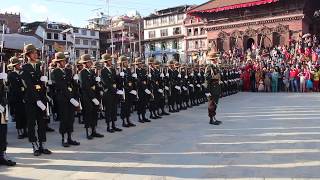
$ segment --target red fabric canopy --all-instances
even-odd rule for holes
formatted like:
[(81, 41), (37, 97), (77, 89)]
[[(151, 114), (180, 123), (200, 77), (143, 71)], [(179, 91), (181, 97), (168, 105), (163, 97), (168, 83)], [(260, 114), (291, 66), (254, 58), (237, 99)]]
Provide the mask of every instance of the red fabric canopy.
[(187, 14), (200, 13), (207, 13), (218, 12), (228, 10), (242, 8), (255, 6), (260, 5), (271, 3), (279, 1), (280, 0), (256, 0), (258, 1), (249, 2), (245, 3), (237, 4), (226, 6), (219, 7), (211, 9), (203, 10), (196, 10), (192, 11), (192, 10)]

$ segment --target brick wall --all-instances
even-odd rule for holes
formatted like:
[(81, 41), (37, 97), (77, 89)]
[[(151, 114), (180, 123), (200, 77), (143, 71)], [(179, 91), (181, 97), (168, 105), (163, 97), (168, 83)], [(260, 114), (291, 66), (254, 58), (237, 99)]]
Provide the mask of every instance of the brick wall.
[(0, 25), (4, 24), (2, 23), (6, 24), (6, 26), (10, 29), (10, 33), (18, 33), (18, 32), (21, 27), (21, 23), (20, 14), (15, 14), (7, 13), (3, 13), (5, 14), (0, 14)]

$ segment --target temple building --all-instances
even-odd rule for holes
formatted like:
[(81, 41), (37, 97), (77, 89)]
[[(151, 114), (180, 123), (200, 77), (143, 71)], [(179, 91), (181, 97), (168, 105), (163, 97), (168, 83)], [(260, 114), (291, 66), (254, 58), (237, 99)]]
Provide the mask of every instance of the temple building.
[(227, 51), (236, 47), (240, 49), (245, 50), (254, 46), (259, 47), (288, 46), (292, 40), (296, 40), (298, 36), (307, 33), (311, 33), (311, 34), (319, 32), (320, 22), (314, 14), (316, 10), (320, 7), (320, 0), (212, 0), (189, 10), (187, 14), (203, 20), (206, 26), (208, 45), (219, 51)]

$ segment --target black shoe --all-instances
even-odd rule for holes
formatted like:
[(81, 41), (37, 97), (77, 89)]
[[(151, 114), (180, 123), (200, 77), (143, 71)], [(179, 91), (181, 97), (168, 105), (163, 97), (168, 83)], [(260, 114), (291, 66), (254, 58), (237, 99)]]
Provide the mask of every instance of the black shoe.
[(90, 140), (94, 139), (93, 138), (93, 136), (91, 135), (87, 135), (87, 139)]
[(68, 144), (71, 145), (77, 146), (80, 145), (80, 142), (75, 141), (70, 139), (69, 141), (68, 139)]
[(218, 120), (215, 121), (220, 125), (221, 123), (222, 125), (222, 122)]
[(39, 149), (42, 154), (47, 154), (48, 155), (53, 153), (50, 151), (50, 150), (42, 148)]
[(108, 127), (107, 132), (112, 133), (116, 132), (112, 129), (109, 128)]
[(142, 120), (145, 122), (151, 122), (151, 120), (150, 120), (146, 118), (147, 119)]
[(140, 120), (137, 122), (144, 123), (146, 122), (144, 120)]
[(150, 115), (150, 119), (158, 119), (156, 117), (152, 115), (151, 117)]
[(221, 124), (217, 121), (215, 121), (214, 120), (213, 125), (219, 125)]
[(22, 134), (20, 135), (18, 135), (18, 139), (24, 139), (26, 137)]
[(13, 161), (5, 158), (6, 157), (2, 157), (1, 159), (0, 157), (0, 165), (13, 166), (17, 165), (15, 164), (17, 163)]
[(33, 153), (34, 156), (40, 156), (41, 155), (41, 151), (38, 149), (36, 150), (34, 150)]
[(105, 136), (96, 132), (93, 132), (92, 135), (93, 137), (102, 138)]
[(122, 131), (122, 129), (115, 127), (111, 128), (115, 131), (120, 132)]
[(161, 116), (162, 115), (166, 115), (164, 116), (169, 115), (170, 115), (170, 114), (166, 112), (162, 112)]
[(163, 117), (156, 115), (155, 118), (157, 119), (161, 119)]
[(131, 127), (127, 124), (123, 123), (122, 126), (123, 127), (128, 128)]
[(47, 126), (46, 128), (46, 132), (54, 132), (55, 130)]
[(169, 111), (170, 113), (174, 113), (175, 111), (170, 109)]
[(70, 145), (66, 142), (62, 142), (62, 146), (65, 147), (70, 147)]
[(128, 124), (129, 127), (135, 127), (136, 125), (130, 122)]

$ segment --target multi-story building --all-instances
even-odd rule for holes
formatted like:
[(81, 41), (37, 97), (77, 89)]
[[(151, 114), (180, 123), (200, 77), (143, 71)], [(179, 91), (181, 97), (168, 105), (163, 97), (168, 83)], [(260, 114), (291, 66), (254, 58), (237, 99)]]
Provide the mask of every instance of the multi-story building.
[(135, 56), (139, 56), (139, 52), (143, 51), (141, 44), (142, 39), (143, 41), (143, 21), (139, 14), (131, 16), (124, 16), (114, 17), (110, 20), (111, 22), (103, 28), (100, 29), (100, 47), (102, 52), (107, 52), (111, 54), (117, 55), (124, 54), (131, 57)]
[(3, 29), (3, 25), (5, 25), (5, 33), (18, 33), (21, 27), (21, 21), (20, 14), (10, 13), (3, 13), (5, 14), (0, 13), (0, 33), (2, 33)]
[(189, 63), (192, 59), (192, 57), (196, 55), (199, 58), (203, 57), (202, 55), (208, 50), (207, 35), (207, 33), (205, 29), (205, 25), (203, 21), (201, 19), (193, 17), (194, 16), (186, 16), (188, 17), (184, 20), (185, 32), (185, 38), (184, 38), (186, 46), (186, 56)]
[(67, 51), (72, 52), (74, 38), (73, 38), (72, 34), (68, 33), (63, 33), (64, 30), (71, 28), (71, 26), (66, 24), (53, 22), (34, 22), (32, 23), (28, 23), (23, 25), (22, 30), (22, 34), (31, 35), (36, 37), (44, 43), (45, 54), (52, 58), (53, 57), (55, 52), (60, 52)]
[(184, 20), (186, 17), (186, 12), (190, 6), (186, 4), (185, 6), (181, 6), (169, 8), (157, 11), (154, 13), (144, 18), (144, 39), (145, 53), (145, 57), (154, 57), (161, 62), (165, 62), (171, 59), (175, 59), (183, 62), (186, 61), (185, 51), (186, 49), (186, 45), (184, 39), (185, 31), (184, 24)]
[(74, 51), (75, 53), (75, 57), (78, 59), (81, 55), (85, 54), (89, 54), (93, 57), (97, 59), (100, 57), (100, 48), (99, 43), (100, 45), (99, 38), (99, 31), (93, 29), (81, 28), (73, 28), (74, 38), (75, 43), (74, 47), (75, 47)]

